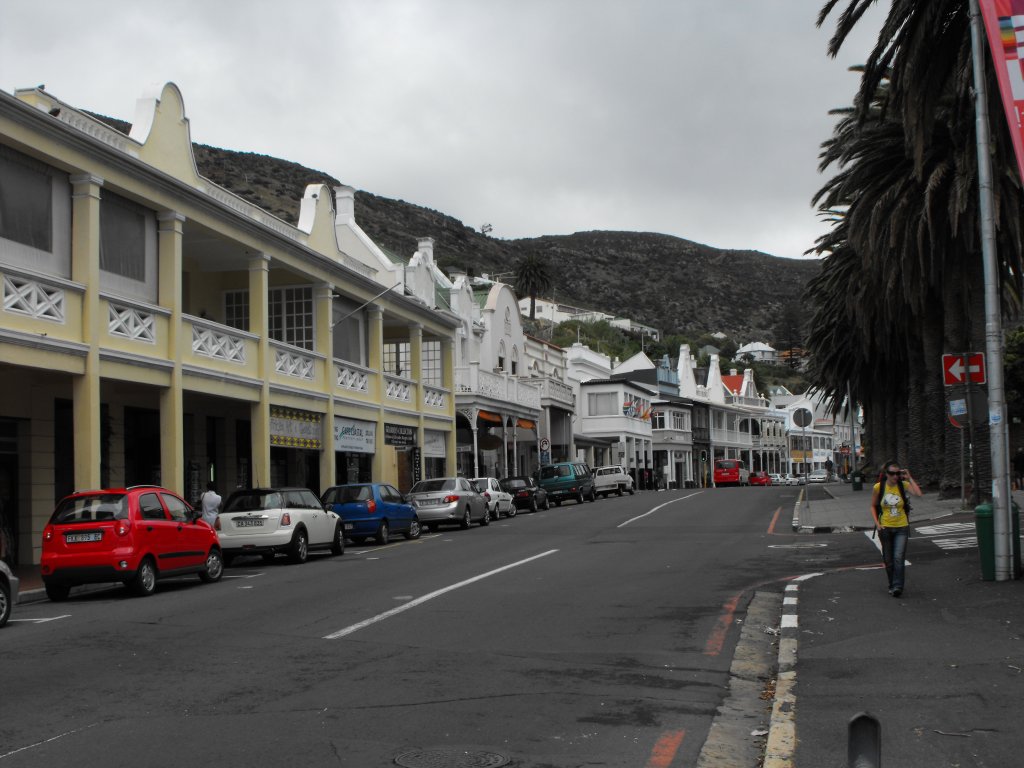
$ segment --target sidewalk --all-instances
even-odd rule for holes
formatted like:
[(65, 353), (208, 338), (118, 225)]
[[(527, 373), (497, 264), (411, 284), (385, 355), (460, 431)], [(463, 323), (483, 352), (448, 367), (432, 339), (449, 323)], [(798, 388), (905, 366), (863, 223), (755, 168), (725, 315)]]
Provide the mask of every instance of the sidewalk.
[[(900, 598), (889, 597), (874, 543), (860, 531), (873, 527), (868, 512), (870, 484), (857, 493), (847, 484), (828, 484), (825, 489), (832, 499), (794, 510), (794, 531), (849, 531), (849, 536), (829, 537), (828, 542), (847, 564), (797, 578), (786, 589), (779, 657), (779, 687), (789, 698), (776, 700), (765, 768), (836, 768), (847, 765), (848, 723), (857, 713), (868, 712), (880, 721), (882, 764), (904, 768), (934, 768), (938, 766), (1008, 766), (1021, 764), (1020, 706), (1024, 693), (1024, 581), (983, 582), (973, 527), (973, 510), (960, 510), (960, 500), (939, 501), (935, 493), (912, 499), (912, 532), (908, 553), (907, 588)], [(1024, 501), (1024, 493), (1013, 494), (1018, 504)]]

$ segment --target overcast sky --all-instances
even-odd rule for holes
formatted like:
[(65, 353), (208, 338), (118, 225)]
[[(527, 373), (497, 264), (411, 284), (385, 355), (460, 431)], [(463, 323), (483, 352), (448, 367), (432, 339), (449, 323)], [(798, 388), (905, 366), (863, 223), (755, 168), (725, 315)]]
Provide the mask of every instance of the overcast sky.
[(3, 0), (0, 4), (0, 90), (40, 85), (70, 105), (131, 121), (136, 101), (153, 83), (175, 82), (182, 91), (194, 141), (224, 148), (268, 154), (324, 171), (358, 189), (440, 210), (477, 229), (490, 222), (495, 237), (516, 238), (590, 230), (657, 231), (724, 248), (758, 249), (778, 256), (799, 257), (824, 230), (809, 202), (825, 179), (817, 174), (817, 155), (834, 122), (827, 110), (849, 105), (858, 80), (847, 68), (863, 61), (885, 10), (874, 10), (838, 61), (825, 56), (834, 21), (817, 30), (814, 22), (823, 0), (263, 0), (178, 0), (168, 3), (134, 0)]

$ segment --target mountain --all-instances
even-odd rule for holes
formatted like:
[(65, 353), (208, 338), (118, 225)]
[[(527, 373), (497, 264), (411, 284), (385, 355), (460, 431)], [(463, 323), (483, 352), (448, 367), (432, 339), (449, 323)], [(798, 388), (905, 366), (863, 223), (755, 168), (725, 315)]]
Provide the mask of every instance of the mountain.
[[(681, 333), (692, 336), (721, 330), (739, 343), (755, 340), (771, 340), (784, 308), (802, 307), (805, 283), (819, 271), (818, 261), (783, 259), (759, 252), (721, 249), (662, 234), (613, 231), (595, 231), (510, 240), (492, 238), (445, 214), (416, 204), (357, 191), (355, 203), (356, 221), (379, 246), (396, 255), (411, 257), (421, 236), (435, 239), (435, 257), (442, 269), (458, 268), (473, 274), (498, 275), (512, 283), (515, 266), (526, 253), (539, 253), (549, 261), (554, 277), (554, 300), (626, 317), (656, 327), (664, 333)], [(196, 144), (193, 149), (200, 174), (290, 223), (297, 224), (301, 198), (308, 184), (322, 182), (335, 187), (343, 183), (330, 175), (282, 159)], [(93, 115), (126, 134), (131, 125), (115, 119)]]

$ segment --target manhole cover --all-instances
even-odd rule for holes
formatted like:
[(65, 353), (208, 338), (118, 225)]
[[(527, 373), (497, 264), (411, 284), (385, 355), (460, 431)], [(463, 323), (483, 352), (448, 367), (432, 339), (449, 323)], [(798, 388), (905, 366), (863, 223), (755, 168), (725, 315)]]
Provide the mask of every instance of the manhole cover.
[(434, 750), (414, 750), (403, 753), (395, 758), (395, 764), (407, 768), (495, 768), (509, 764), (509, 758), (496, 753), (481, 751), (469, 751), (453, 749), (436, 749)]

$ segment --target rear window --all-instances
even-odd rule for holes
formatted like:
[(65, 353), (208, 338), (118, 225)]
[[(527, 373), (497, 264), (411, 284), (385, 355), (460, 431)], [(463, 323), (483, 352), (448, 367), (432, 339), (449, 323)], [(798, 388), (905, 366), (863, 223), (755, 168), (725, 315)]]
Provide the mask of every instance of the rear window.
[(571, 476), (571, 468), (567, 465), (558, 465), (554, 466), (546, 466), (541, 469), (541, 479), (547, 479), (561, 477), (567, 477)]
[(69, 524), (90, 523), (98, 521), (120, 519), (127, 519), (128, 515), (127, 498), (125, 494), (105, 494), (90, 496), (63, 499), (51, 517), (50, 524)]
[(515, 478), (511, 479), (506, 479), (503, 484), (507, 488), (521, 488), (528, 487), (527, 482), (522, 479)]
[(274, 491), (245, 491), (233, 494), (229, 499), (224, 508), (224, 513), (238, 512), (261, 511), (279, 508), (282, 506), (282, 496), (280, 492)]
[(719, 461), (717, 464), (717, 468), (726, 470), (730, 470), (738, 468), (738, 465), (736, 461)]
[(372, 498), (372, 489), (368, 486), (345, 486), (329, 489), (324, 498), (324, 504), (339, 504), (368, 501)]
[(454, 480), (450, 478), (443, 478), (437, 479), (423, 480), (416, 483), (409, 492), (413, 493), (434, 492), (453, 490), (457, 488)]

